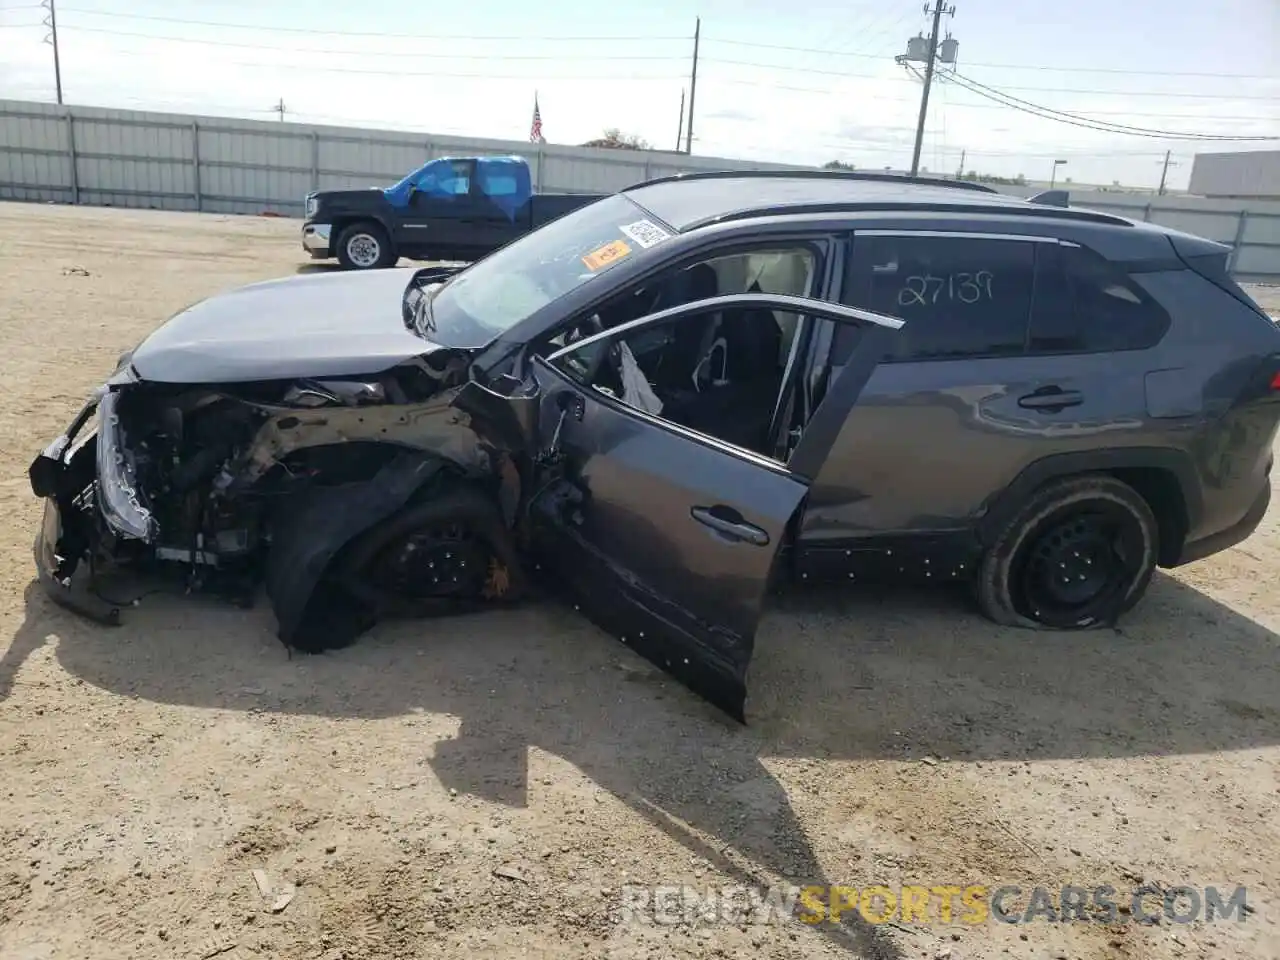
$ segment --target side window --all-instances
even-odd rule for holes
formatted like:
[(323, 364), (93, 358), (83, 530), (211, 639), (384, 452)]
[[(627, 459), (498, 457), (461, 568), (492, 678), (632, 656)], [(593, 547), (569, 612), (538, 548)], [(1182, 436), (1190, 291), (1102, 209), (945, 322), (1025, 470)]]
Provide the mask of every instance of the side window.
[(856, 236), (854, 249), (855, 267), (852, 293), (844, 298), (852, 304), (904, 319), (907, 326), (894, 338), (896, 346), (884, 362), (932, 360), (1023, 354), (1025, 347), (1035, 276), (1035, 244), (1029, 241), (901, 234)]
[(471, 163), (467, 161), (455, 161), (448, 167), (441, 170), (438, 175), (436, 190), (441, 193), (448, 195), (467, 195), (470, 191)]
[(481, 188), (484, 194), (491, 197), (502, 197), (516, 195), (518, 188), (516, 178), (506, 174), (486, 172), (482, 174)]
[(1147, 348), (1159, 341), (1170, 323), (1168, 314), (1131, 280), (1124, 271), (1093, 251), (1073, 244), (1061, 244), (1047, 257), (1031, 329), (1030, 347), (1035, 353), (1070, 353), (1105, 352)]

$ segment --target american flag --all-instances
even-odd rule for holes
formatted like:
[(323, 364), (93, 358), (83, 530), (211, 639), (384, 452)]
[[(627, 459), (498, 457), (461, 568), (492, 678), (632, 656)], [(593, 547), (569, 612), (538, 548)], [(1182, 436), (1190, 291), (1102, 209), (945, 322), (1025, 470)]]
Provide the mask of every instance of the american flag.
[(536, 93), (530, 135), (530, 141), (536, 143), (546, 143), (542, 133), (542, 124), (539, 106)]

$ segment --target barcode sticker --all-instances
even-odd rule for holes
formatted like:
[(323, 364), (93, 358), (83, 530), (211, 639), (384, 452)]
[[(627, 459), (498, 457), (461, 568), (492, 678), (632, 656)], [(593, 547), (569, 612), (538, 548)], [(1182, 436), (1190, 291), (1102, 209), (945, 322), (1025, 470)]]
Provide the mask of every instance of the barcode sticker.
[(647, 219), (624, 225), (619, 228), (625, 235), (633, 240), (640, 246), (646, 249), (654, 246), (670, 238), (671, 234)]

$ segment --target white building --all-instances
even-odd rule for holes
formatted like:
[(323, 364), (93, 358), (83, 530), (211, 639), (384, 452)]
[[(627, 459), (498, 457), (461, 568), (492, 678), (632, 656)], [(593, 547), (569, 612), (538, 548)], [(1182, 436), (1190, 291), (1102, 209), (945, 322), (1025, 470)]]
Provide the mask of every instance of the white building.
[(1195, 155), (1190, 179), (1189, 192), (1195, 195), (1216, 198), (1280, 200), (1280, 149), (1222, 153), (1201, 153)]

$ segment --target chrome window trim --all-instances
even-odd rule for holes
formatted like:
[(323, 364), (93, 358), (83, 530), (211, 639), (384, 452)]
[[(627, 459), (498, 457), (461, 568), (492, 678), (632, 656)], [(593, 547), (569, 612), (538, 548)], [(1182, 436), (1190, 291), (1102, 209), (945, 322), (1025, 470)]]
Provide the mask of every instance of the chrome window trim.
[(962, 239), (984, 239), (1057, 244), (1063, 242), (1056, 237), (968, 231), (948, 231), (904, 229), (880, 229), (854, 230), (854, 236), (877, 237), (889, 236), (949, 238)]

